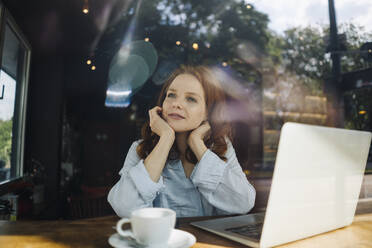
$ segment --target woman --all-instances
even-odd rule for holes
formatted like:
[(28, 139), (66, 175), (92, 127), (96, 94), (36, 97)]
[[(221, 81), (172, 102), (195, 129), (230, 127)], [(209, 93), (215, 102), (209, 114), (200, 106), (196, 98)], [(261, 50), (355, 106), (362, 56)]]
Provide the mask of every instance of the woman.
[(145, 124), (142, 130), (142, 140), (134, 142), (130, 148), (120, 173), (121, 178), (109, 192), (108, 200), (119, 217), (129, 216), (132, 210), (147, 207), (166, 207), (175, 210), (178, 217), (246, 213), (252, 209), (255, 199), (255, 190), (246, 178), (236, 157), (234, 149), (231, 143), (231, 130), (229, 125), (224, 114), (225, 96), (223, 90), (209, 69), (203, 66), (183, 66), (175, 71), (164, 84), (155, 107), (149, 110), (149, 123)]

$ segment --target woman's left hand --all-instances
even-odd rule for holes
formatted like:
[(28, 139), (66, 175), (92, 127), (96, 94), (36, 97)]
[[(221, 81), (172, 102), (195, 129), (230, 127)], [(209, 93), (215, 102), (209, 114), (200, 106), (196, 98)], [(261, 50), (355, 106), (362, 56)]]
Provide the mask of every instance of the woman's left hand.
[(204, 142), (203, 141), (203, 139), (210, 133), (211, 127), (208, 121), (204, 121), (199, 127), (195, 129), (189, 134), (188, 141), (188, 145), (191, 146), (196, 143), (200, 141)]

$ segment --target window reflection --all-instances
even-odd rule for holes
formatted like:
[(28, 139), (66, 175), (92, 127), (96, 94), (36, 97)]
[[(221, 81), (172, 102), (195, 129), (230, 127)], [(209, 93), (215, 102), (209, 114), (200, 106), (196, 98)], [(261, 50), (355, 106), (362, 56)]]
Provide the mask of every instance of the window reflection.
[[(262, 0), (257, 1), (219, 0), (192, 1), (188, 0), (154, 0), (152, 1), (130, 1), (130, 6), (107, 27), (91, 59), (92, 64), (101, 59), (111, 65), (107, 75), (106, 108), (120, 108), (120, 114), (126, 115), (121, 121), (128, 145), (140, 136), (140, 128), (147, 118), (147, 110), (151, 108), (164, 81), (171, 72), (182, 64), (203, 64), (212, 67), (223, 83), (229, 96), (228, 103), (229, 111), (235, 130), (234, 146), (241, 165), (249, 177), (271, 177), (274, 164), (281, 126), (288, 121), (330, 126), (336, 126), (334, 115), (340, 115), (341, 126), (353, 129), (372, 130), (370, 117), (372, 70), (367, 48), (361, 51), (361, 47), (372, 40), (372, 31), (368, 24), (372, 22), (368, 10), (371, 4), (366, 0), (355, 3), (350, 0), (335, 0), (338, 28), (339, 53), (341, 62), (341, 74), (338, 85), (332, 85), (332, 65), (328, 5), (328, 1)], [(327, 89), (327, 85), (337, 89), (342, 104), (335, 108), (334, 97)], [(118, 170), (123, 166), (121, 162), (113, 162)], [(367, 165), (367, 173), (371, 171), (371, 165)], [(97, 169), (97, 175), (102, 172)]]
[[(152, 103), (153, 97), (169, 73), (181, 64), (206, 64), (216, 69), (223, 79), (230, 98), (231, 115), (243, 116), (235, 120), (236, 140), (238, 153), (245, 171), (252, 176), (270, 176), (272, 172), (281, 126), (288, 121), (322, 125), (337, 125), (331, 121), (335, 112), (343, 116), (344, 126), (348, 128), (370, 130), (368, 87), (363, 87), (354, 92), (353, 82), (344, 79), (363, 69), (371, 81), (370, 63), (365, 55), (368, 49), (361, 53), (360, 48), (367, 42), (372, 40), (372, 32), (367, 29), (368, 12), (356, 10), (369, 9), (369, 3), (359, 2), (356, 6), (349, 0), (336, 1), (339, 34), (338, 39), (340, 46), (337, 52), (341, 57), (342, 81), (335, 87), (345, 95), (344, 103), (345, 113), (338, 113), (340, 109), (331, 109), (333, 98), (329, 98), (324, 86), (332, 83), (332, 61), (330, 53), (328, 2), (272, 1), (263, 0), (254, 2), (246, 1), (213, 1), (161, 0), (134, 2), (129, 10), (113, 28), (106, 32), (105, 37), (115, 38), (113, 42), (105, 44), (101, 42), (98, 52), (109, 49), (114, 58), (111, 62), (114, 68), (119, 53), (127, 46), (142, 41), (154, 47), (157, 58), (156, 69), (151, 73), (153, 62), (149, 62), (149, 53), (138, 54), (143, 60), (130, 58), (124, 62), (134, 68), (147, 68), (145, 74), (130, 68), (127, 74), (122, 76), (126, 79), (109, 86), (108, 92), (113, 96), (126, 91), (125, 106), (134, 105), (139, 106), (137, 112), (144, 112)], [(131, 117), (140, 126), (147, 116), (133, 113)], [(344, 11), (353, 5), (352, 12), (358, 14), (356, 18)], [(239, 93), (228, 89), (239, 85)], [(108, 85), (113, 77), (111, 72)], [(130, 50), (126, 56), (133, 54)], [(113, 93), (112, 89), (116, 89), (117, 93)]]

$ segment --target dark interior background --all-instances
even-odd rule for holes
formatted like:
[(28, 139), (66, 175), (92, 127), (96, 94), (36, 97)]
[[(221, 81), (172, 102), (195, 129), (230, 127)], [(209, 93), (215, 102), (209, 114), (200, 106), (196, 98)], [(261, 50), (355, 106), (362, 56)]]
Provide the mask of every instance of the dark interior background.
[[(97, 69), (93, 71), (86, 65), (86, 61), (93, 52), (93, 48), (103, 31), (95, 24), (102, 21), (102, 11), (103, 4), (109, 9), (110, 13), (116, 8), (122, 8), (114, 1), (91, 1), (90, 8), (91, 13), (88, 17), (81, 12), (83, 1), (68, 0), (64, 1), (53, 0), (29, 1), (3, 1), (3, 2), (30, 43), (32, 48), (26, 128), (25, 147), (25, 161), (26, 167), (34, 160), (39, 161), (45, 168), (45, 194), (46, 204), (40, 212), (40, 218), (56, 218), (64, 215), (64, 209), (67, 196), (61, 186), (61, 176), (62, 127), (63, 121), (68, 120), (75, 134), (74, 152), (80, 166), (74, 172), (81, 174), (78, 180), (88, 186), (109, 186), (115, 180), (118, 169), (122, 164), (127, 149), (136, 134), (135, 130), (136, 126), (129, 122), (127, 115), (128, 109), (112, 109), (104, 107), (107, 73), (109, 62), (106, 57), (95, 61)], [(107, 139), (98, 141), (96, 134), (107, 134)], [(79, 192), (79, 185), (73, 189)]]

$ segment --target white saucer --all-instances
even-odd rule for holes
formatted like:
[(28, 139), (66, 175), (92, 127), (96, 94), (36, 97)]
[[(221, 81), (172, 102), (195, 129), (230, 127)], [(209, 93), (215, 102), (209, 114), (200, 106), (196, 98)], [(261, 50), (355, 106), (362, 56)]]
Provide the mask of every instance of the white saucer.
[[(174, 229), (171, 234), (170, 238), (168, 242), (168, 246), (164, 248), (188, 248), (195, 244), (196, 240), (195, 236), (185, 231)], [(128, 239), (122, 238), (118, 233), (114, 233), (116, 234), (111, 235), (108, 241), (110, 245), (116, 248), (144, 248), (145, 246), (137, 244), (137, 243)], [(146, 247), (151, 248), (151, 245)]]

